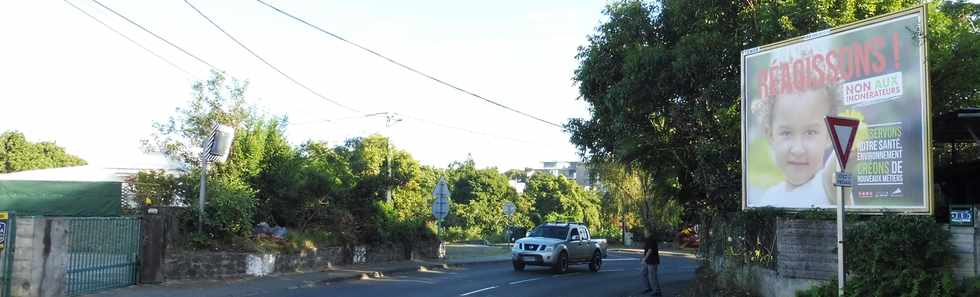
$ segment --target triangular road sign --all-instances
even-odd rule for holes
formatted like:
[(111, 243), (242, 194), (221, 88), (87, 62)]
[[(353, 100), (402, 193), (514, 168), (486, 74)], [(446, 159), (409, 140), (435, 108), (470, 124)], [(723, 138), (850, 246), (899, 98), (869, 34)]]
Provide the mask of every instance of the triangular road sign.
[(858, 119), (847, 118), (839, 117), (827, 116), (825, 120), (829, 131), (834, 148), (841, 170), (845, 169), (847, 164), (850, 151), (860, 123)]

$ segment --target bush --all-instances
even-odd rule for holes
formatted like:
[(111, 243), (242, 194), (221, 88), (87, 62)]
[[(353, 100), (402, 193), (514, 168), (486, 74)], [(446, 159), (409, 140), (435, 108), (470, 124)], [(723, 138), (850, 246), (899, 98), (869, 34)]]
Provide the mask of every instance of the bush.
[(207, 213), (205, 221), (211, 231), (222, 235), (239, 236), (249, 236), (253, 228), (253, 219), (255, 211), (255, 192), (247, 184), (237, 179), (216, 178), (208, 184), (206, 213)]
[[(966, 294), (966, 288), (957, 288), (950, 270), (950, 265), (954, 259), (948, 231), (930, 217), (914, 216), (886, 215), (848, 226), (846, 233), (846, 259), (850, 274), (844, 292), (849, 296), (978, 296)], [(799, 292), (796, 296), (816, 297), (837, 295), (837, 285), (835, 281)]]
[(776, 218), (783, 214), (782, 210), (769, 207), (748, 210), (736, 213), (732, 216), (727, 218), (723, 217), (715, 218), (710, 224), (710, 233), (702, 238), (700, 251), (709, 260), (724, 256), (732, 259), (741, 263), (757, 265), (762, 267), (771, 268), (776, 264), (775, 252), (776, 244)]
[(847, 284), (849, 295), (866, 296), (928, 296), (936, 294), (940, 296), (949, 296), (950, 286), (949, 265), (954, 261), (949, 232), (931, 217), (915, 216), (885, 215), (866, 222), (849, 226), (846, 235), (846, 261), (852, 277)]

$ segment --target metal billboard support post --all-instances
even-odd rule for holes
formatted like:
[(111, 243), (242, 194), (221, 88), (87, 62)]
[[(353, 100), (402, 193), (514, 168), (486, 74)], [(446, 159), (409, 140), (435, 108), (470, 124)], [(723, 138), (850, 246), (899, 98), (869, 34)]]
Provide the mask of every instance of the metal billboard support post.
[(838, 296), (844, 296), (845, 279), (844, 258), (844, 234), (843, 232), (845, 220), (845, 186), (840, 186), (839, 197), (839, 206), (837, 210), (837, 233), (838, 267), (837, 266), (838, 273)]
[(853, 186), (853, 177), (845, 171), (848, 163), (849, 155), (861, 120), (856, 119), (830, 116), (826, 116), (825, 121), (838, 162), (841, 171), (836, 172), (834, 185), (839, 187), (839, 198), (837, 212), (837, 240), (838, 262), (838, 296), (843, 296), (846, 281), (845, 270), (845, 254), (844, 235), (845, 213), (845, 189)]

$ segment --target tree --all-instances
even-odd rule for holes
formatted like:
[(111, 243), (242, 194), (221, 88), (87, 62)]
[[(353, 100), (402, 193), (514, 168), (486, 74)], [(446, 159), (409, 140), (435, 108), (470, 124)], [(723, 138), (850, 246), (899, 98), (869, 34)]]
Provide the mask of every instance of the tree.
[(224, 73), (214, 71), (211, 78), (206, 81), (195, 83), (192, 88), (194, 93), (193, 98), (186, 108), (176, 108), (176, 115), (163, 122), (157, 122), (153, 125), (157, 132), (149, 138), (142, 141), (145, 150), (162, 152), (175, 159), (190, 164), (197, 164), (199, 159), (196, 154), (200, 151), (203, 143), (209, 136), (215, 124), (221, 124), (237, 128), (246, 125), (252, 124), (258, 120), (254, 106), (247, 103), (245, 95), (249, 82), (242, 82), (235, 79), (227, 80)]
[(64, 149), (51, 142), (44, 142), (34, 143), (27, 141), (25, 135), (17, 131), (7, 131), (0, 134), (0, 173), (5, 173), (29, 170), (63, 167), (86, 165), (87, 162), (76, 156), (66, 153)]
[(534, 208), (537, 216), (531, 217), (539, 220), (534, 223), (538, 224), (551, 221), (581, 222), (596, 230), (607, 228), (608, 222), (601, 221), (600, 216), (601, 199), (599, 193), (593, 190), (583, 188), (574, 181), (561, 176), (555, 176), (548, 174), (536, 174), (531, 176), (524, 194), (534, 202)]
[[(676, 190), (666, 191), (667, 198), (676, 198), (685, 209), (685, 220), (693, 220), (699, 215), (739, 209), (740, 192), (740, 54), (743, 50), (917, 5), (918, 1), (849, 2), (833, 1), (746, 1), (668, 0), (654, 3), (627, 1), (610, 4), (604, 12), (609, 17), (578, 51), (580, 64), (573, 77), (579, 86), (580, 98), (591, 105), (591, 118), (570, 120), (564, 127), (572, 134), (571, 139), (585, 158), (595, 161), (609, 160), (643, 169), (654, 184), (676, 185)], [(980, 77), (965, 73), (975, 71), (980, 55), (980, 37), (977, 32), (977, 4), (943, 2), (930, 4), (929, 41), (931, 85), (934, 110), (939, 112), (979, 103)]]
[(123, 192), (124, 206), (128, 208), (139, 209), (143, 206), (172, 206), (186, 203), (185, 195), (182, 190), (186, 187), (181, 185), (181, 179), (177, 176), (169, 174), (163, 170), (142, 170), (135, 175), (128, 177), (123, 185)]

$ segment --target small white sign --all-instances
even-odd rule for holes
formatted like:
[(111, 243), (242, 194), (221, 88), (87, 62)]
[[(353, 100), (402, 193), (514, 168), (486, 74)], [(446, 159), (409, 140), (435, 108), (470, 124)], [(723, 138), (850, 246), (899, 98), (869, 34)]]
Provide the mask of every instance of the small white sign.
[(903, 87), (902, 72), (896, 72), (888, 74), (882, 75), (852, 82), (844, 83), (840, 90), (845, 105), (852, 105), (869, 103), (885, 99), (898, 97), (902, 96), (904, 92)]
[(516, 207), (513, 203), (509, 201), (505, 201), (504, 203), (503, 210), (504, 214), (509, 217), (513, 215), (516, 211)]
[(836, 186), (843, 187), (853, 187), (853, 175), (847, 172), (843, 171), (839, 171), (835, 173), (835, 181), (834, 185)]

